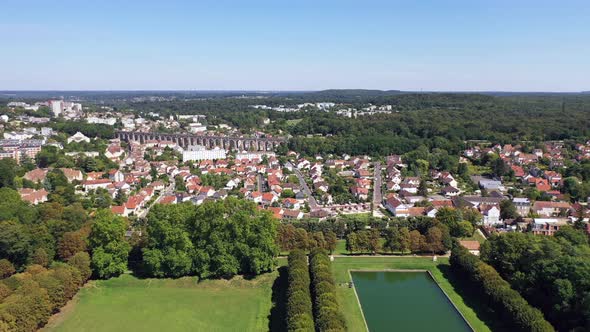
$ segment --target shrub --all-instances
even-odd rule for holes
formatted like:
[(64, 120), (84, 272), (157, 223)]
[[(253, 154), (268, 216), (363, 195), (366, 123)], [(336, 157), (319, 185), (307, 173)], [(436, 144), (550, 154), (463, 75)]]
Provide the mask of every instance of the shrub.
[(287, 327), (288, 331), (314, 331), (314, 322), (312, 314), (312, 305), (310, 291), (310, 280), (307, 262), (307, 256), (300, 250), (293, 250), (289, 256), (288, 263), (288, 281), (289, 283), (287, 293)]

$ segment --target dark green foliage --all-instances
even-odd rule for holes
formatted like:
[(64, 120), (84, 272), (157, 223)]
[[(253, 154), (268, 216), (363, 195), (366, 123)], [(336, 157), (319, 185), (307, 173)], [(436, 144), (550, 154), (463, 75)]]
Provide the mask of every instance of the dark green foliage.
[(586, 232), (569, 227), (564, 227), (552, 237), (536, 236), (531, 234), (511, 233), (491, 237), (482, 245), (481, 252), (482, 260), (494, 267), (499, 273), (504, 278), (533, 305), (541, 310), (550, 322), (560, 331), (585, 330), (590, 326), (590, 308), (589, 304), (590, 294), (590, 253)]
[(125, 219), (114, 215), (108, 210), (99, 210), (96, 214), (88, 241), (92, 256), (92, 268), (95, 275), (100, 278), (107, 278), (119, 275), (126, 271), (128, 254), (130, 250), (130, 245), (125, 238), (125, 233), (127, 229), (127, 224)]
[(314, 249), (310, 256), (310, 270), (315, 324), (317, 331), (345, 331), (346, 327), (345, 320), (340, 311), (338, 303), (336, 299), (336, 290), (334, 281), (331, 273), (330, 262), (327, 252), (321, 249)]
[(477, 257), (473, 255), (465, 248), (457, 244), (453, 248), (450, 260), (452, 269), (466, 281), (474, 283), (477, 288), (481, 288), (483, 294), (488, 298), (488, 302), (492, 308), (498, 312), (500, 316), (510, 321), (513, 325), (515, 330), (522, 331), (552, 331), (554, 330), (550, 323), (545, 320), (542, 313), (537, 309), (533, 307), (516, 291), (511, 288), (509, 283), (504, 280), (493, 267), (483, 262)]
[(314, 331), (314, 324), (312, 312), (312, 305), (310, 291), (310, 280), (307, 262), (307, 257), (302, 250), (293, 250), (290, 254), (288, 260), (288, 275), (287, 304), (287, 327), (288, 331)]
[(0, 188), (5, 187), (14, 188), (14, 179), (16, 175), (17, 164), (15, 160), (11, 158), (0, 159)]
[(237, 274), (255, 275), (273, 270), (278, 249), (276, 239), (277, 223), (268, 212), (258, 210), (252, 202), (229, 198), (223, 201), (207, 202), (196, 208), (191, 204), (167, 205), (156, 205), (148, 215), (148, 231), (149, 237), (147, 247), (143, 248), (143, 262), (145, 273), (151, 276), (162, 277), (168, 276), (177, 277), (196, 274), (203, 278), (208, 277), (220, 277), (229, 278)]

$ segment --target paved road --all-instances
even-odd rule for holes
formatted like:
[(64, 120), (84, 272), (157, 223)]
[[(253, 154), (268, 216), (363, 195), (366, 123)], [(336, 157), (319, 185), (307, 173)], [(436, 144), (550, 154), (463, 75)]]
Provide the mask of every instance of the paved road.
[(263, 182), (263, 179), (262, 174), (258, 174), (257, 177), (257, 190), (258, 192), (262, 192), (263, 190), (262, 186)]
[(304, 178), (302, 173), (294, 166), (289, 162), (288, 164), (292, 166), (296, 176), (297, 176), (300, 184), (301, 190), (307, 195), (310, 209), (313, 211), (319, 208), (319, 206), (311, 191)]
[(157, 199), (154, 200), (151, 205), (145, 208), (138, 214), (138, 218), (142, 219), (146, 217), (150, 209), (162, 199), (163, 197), (174, 193), (175, 187), (175, 182), (171, 181), (170, 185), (161, 191)]
[(374, 165), (374, 181), (373, 186), (374, 184), (373, 199), (373, 208), (374, 210), (378, 210), (381, 204), (383, 199), (382, 192), (382, 175), (381, 166), (380, 162), (375, 162)]

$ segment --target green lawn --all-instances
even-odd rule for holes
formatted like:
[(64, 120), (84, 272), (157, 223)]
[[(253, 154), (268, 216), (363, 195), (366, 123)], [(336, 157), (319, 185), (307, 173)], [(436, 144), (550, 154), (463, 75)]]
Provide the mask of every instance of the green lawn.
[(473, 235), (474, 236), (469, 237), (461, 238), (461, 240), (472, 240), (480, 242), (480, 244), (483, 244), (486, 240), (486, 238), (481, 234), (477, 231), (475, 231)]
[(448, 258), (438, 258), (438, 262), (433, 262), (431, 258), (384, 257), (340, 257), (336, 258), (332, 265), (333, 272), (337, 286), (337, 293), (339, 302), (347, 322), (347, 327), (349, 331), (362, 331), (366, 330), (361, 311), (359, 306), (353, 289), (343, 285), (350, 281), (349, 270), (362, 269), (372, 269), (376, 270), (395, 269), (420, 269), (429, 270), (442, 289), (445, 291), (452, 301), (476, 331), (491, 331), (487, 323), (493, 319), (484, 310), (484, 306), (476, 301), (477, 299), (469, 298), (465, 295), (461, 296), (465, 291), (457, 288), (459, 283), (455, 282), (452, 284), (448, 277), (450, 273), (448, 269), (449, 265)]
[(108, 280), (91, 282), (79, 292), (70, 308), (64, 313), (53, 317), (52, 321), (46, 326), (45, 331), (229, 331), (268, 331), (273, 297), (273, 284), (280, 273), (276, 271), (250, 280), (237, 277), (231, 280), (207, 280), (197, 283), (195, 278), (167, 279), (138, 279), (130, 275), (126, 275)]

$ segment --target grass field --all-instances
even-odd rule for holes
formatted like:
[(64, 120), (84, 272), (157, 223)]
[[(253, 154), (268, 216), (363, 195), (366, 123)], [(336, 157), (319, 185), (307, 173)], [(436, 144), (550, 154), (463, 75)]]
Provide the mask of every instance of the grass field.
[[(240, 277), (229, 280), (207, 280), (197, 283), (195, 278), (167, 279), (138, 279), (130, 275), (102, 281), (93, 281), (83, 288), (63, 313), (55, 315), (43, 331), (234, 331), (268, 331), (271, 326), (271, 312), (273, 305), (273, 285), (280, 272), (275, 271), (258, 277), (252, 280), (246, 280)], [(275, 326), (272, 330), (280, 330), (280, 326)]]
[(448, 264), (448, 258), (438, 258), (438, 262), (433, 262), (431, 258), (385, 257), (340, 257), (336, 258), (332, 265), (332, 269), (337, 287), (338, 299), (342, 310), (346, 318), (348, 331), (362, 331), (366, 330), (361, 311), (359, 306), (353, 289), (339, 284), (344, 284), (350, 282), (349, 270), (361, 269), (372, 269), (376, 270), (395, 269), (420, 269), (429, 270), (442, 289), (443, 289), (455, 305), (476, 331), (491, 331), (488, 323), (494, 319), (485, 312), (482, 305), (467, 297), (464, 291), (458, 289), (458, 283), (451, 283), (452, 278), (449, 278)]
[[(147, 331), (285, 331), (285, 325), (286, 258), (279, 258), (279, 270), (249, 280), (239, 277), (229, 280), (208, 280), (197, 282), (195, 278), (165, 279), (139, 279), (127, 274), (111, 280), (90, 281), (63, 310), (60, 314), (54, 316), (42, 331)], [(472, 296), (468, 296), (469, 291), (459, 287), (461, 283), (455, 280), (450, 272), (447, 258), (440, 258), (434, 263), (431, 258), (379, 256), (373, 257), (337, 257), (333, 263), (332, 268), (337, 285), (337, 296), (347, 321), (348, 331), (364, 331), (365, 325), (353, 290), (343, 285), (350, 281), (348, 271), (352, 269), (429, 269), (436, 280), (476, 331), (501, 330), (500, 326), (492, 325), (495, 319), (486, 312), (485, 306)]]

